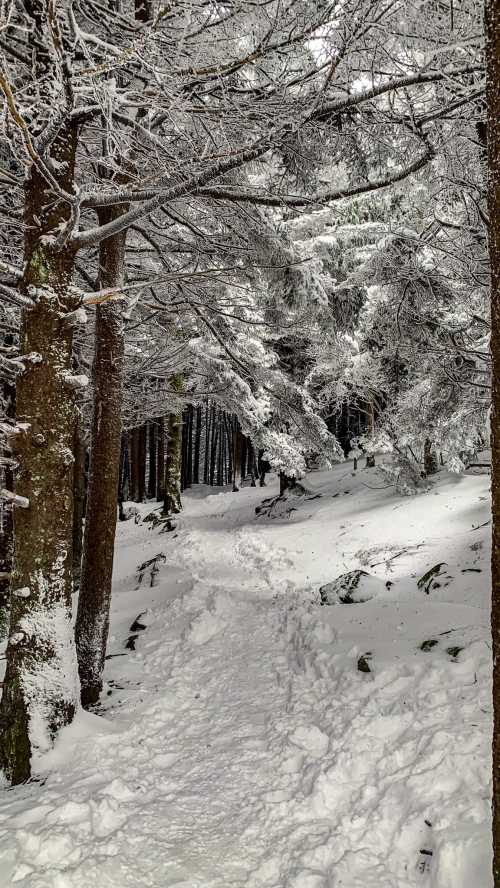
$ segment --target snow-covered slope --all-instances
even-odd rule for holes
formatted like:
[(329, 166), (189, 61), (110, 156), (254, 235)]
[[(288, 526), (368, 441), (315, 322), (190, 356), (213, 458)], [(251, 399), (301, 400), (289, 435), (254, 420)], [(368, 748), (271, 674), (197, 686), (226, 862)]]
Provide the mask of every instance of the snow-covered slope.
[[(189, 494), (176, 533), (160, 534), (147, 524), (120, 524), (107, 691), (101, 716), (81, 713), (43, 764), (46, 780), (4, 792), (0, 812), (0, 886), (43, 888), (371, 888), (489, 888), (490, 651), (488, 632), (488, 478), (441, 475), (430, 492), (411, 498), (396, 497), (371, 469), (353, 474), (349, 462), (328, 473), (313, 473), (305, 482), (320, 497), (297, 500), (289, 518), (275, 519), (254, 516), (263, 492), (253, 489), (202, 496)], [(319, 587), (358, 567), (381, 580), (370, 582), (374, 597), (363, 603), (320, 606)], [(152, 581), (148, 570), (139, 585), (136, 567), (161, 552), (166, 555)], [(146, 629), (135, 630), (135, 652), (124, 647), (137, 615)], [(417, 580), (437, 564), (442, 567), (419, 588)]]

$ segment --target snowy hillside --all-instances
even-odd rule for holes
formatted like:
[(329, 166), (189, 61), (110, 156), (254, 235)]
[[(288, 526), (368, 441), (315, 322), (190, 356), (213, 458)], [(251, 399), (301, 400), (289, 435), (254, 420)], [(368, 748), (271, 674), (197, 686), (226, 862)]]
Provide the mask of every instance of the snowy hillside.
[[(304, 480), (313, 495), (297, 500), (288, 518), (255, 517), (255, 507), (278, 486), (208, 495), (188, 494), (176, 533), (160, 533), (148, 523), (119, 525), (113, 617), (103, 709), (99, 716), (81, 712), (73, 725), (64, 730), (55, 751), (38, 764), (41, 781), (4, 791), (0, 811), (0, 887), (45, 888), (442, 888), (489, 888), (491, 881), (489, 805), (490, 742), (489, 545), (489, 477), (438, 475), (430, 491), (414, 497), (397, 497), (374, 470), (352, 471), (352, 462), (328, 472), (313, 473)], [(320, 606), (320, 587), (357, 568), (376, 579), (362, 578), (369, 600)], [(145, 568), (139, 583), (137, 567), (162, 552), (166, 557)]]

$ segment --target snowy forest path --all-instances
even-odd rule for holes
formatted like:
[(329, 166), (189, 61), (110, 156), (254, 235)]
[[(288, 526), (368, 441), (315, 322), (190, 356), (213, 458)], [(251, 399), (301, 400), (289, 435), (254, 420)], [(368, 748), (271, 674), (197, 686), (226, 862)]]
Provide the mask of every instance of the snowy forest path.
[[(103, 717), (81, 713), (42, 765), (50, 771), (43, 787), (32, 784), (10, 792), (0, 814), (0, 888), (18, 884), (23, 888), (244, 888), (465, 888), (488, 883), (488, 793), (485, 789), (489, 653), (481, 636), (484, 613), (474, 595), (476, 573), (465, 573), (452, 608), (447, 591), (417, 598), (411, 569), (422, 557), (416, 543), (438, 544), (437, 523), (429, 522), (426, 499), (410, 501), (405, 525), (397, 524), (412, 553), (388, 596), (353, 607), (319, 607), (316, 584), (307, 576), (351, 565), (342, 523), (357, 518), (360, 530), (348, 536), (353, 554), (369, 546), (378, 562), (381, 550), (401, 545), (395, 528), (389, 541), (385, 521), (394, 522), (395, 503), (388, 494), (386, 504), (364, 490), (344, 498), (344, 518), (337, 498), (326, 499), (326, 485), (315, 514), (305, 511), (294, 521), (261, 522), (253, 516), (258, 490), (188, 500), (175, 534), (161, 534), (131, 522), (121, 525), (116, 574), (113, 623)], [(471, 522), (483, 520), (465, 484), (462, 505), (465, 521), (451, 533), (447, 561), (463, 550)], [(138, 583), (136, 567), (161, 551), (166, 555), (153, 584)], [(428, 654), (415, 643), (452, 626), (468, 630), (460, 636), (449, 634)], [(136, 650), (123, 653), (132, 618), (139, 616), (147, 630), (136, 633)], [(443, 647), (463, 638), (468, 647), (462, 656), (450, 659)], [(359, 658), (371, 646), (371, 673), (359, 671)], [(451, 493), (435, 504), (447, 518)], [(476, 568), (484, 554), (481, 548), (469, 552)]]

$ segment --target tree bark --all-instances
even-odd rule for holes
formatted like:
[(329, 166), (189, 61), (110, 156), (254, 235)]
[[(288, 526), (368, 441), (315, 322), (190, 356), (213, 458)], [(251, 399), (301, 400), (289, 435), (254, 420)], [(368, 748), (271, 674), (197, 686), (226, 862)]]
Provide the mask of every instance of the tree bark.
[(201, 440), (202, 410), (201, 406), (199, 404), (196, 409), (196, 427), (194, 444), (193, 467), (193, 484), (199, 484), (200, 474), (200, 462)]
[(119, 477), (118, 500), (118, 517), (121, 522), (127, 519), (123, 508), (123, 503), (127, 497), (129, 486), (130, 471), (129, 450), (129, 437), (127, 432), (123, 432), (121, 439), (120, 462)]
[(208, 485), (210, 482), (210, 456), (211, 450), (210, 446), (211, 438), (211, 413), (208, 400), (207, 398), (205, 416), (205, 442), (204, 465), (204, 484)]
[(75, 425), (74, 446), (74, 500), (73, 523), (73, 572), (74, 588), (79, 589), (81, 577), (81, 567), (83, 547), (83, 523), (85, 511), (86, 489), (86, 449), (82, 426), (82, 418), (79, 412)]
[(218, 434), (218, 427), (215, 404), (214, 406), (213, 404), (211, 414), (211, 440), (210, 463), (209, 482), (210, 486), (214, 486), (215, 480)]
[(492, 580), (491, 622), (493, 666), (493, 802), (493, 875), (495, 888), (500, 888), (500, 0), (486, 0), (486, 74), (488, 173), (489, 246), (491, 270), (491, 326), (492, 393), (491, 430), (492, 464)]
[(156, 498), (156, 488), (157, 484), (156, 480), (157, 458), (156, 460), (157, 438), (157, 425), (155, 420), (148, 422), (148, 447), (149, 455), (148, 478), (148, 498)]
[[(182, 445), (182, 412), (168, 414), (168, 439), (164, 486), (164, 492), (163, 515), (177, 514), (182, 510), (181, 493)], [(176, 374), (172, 379), (172, 386), (176, 392), (181, 392), (183, 387), (182, 374)]]
[(236, 415), (233, 419), (233, 446), (232, 485), (233, 492), (237, 492), (239, 489), (237, 483), (237, 475), (239, 474), (242, 481), (242, 435)]
[(140, 471), (139, 466), (139, 428), (133, 428), (130, 433), (130, 443), (131, 447), (130, 460), (130, 499), (135, 502), (139, 502), (139, 475)]
[[(57, 237), (69, 216), (69, 206), (57, 200), (42, 174), (33, 165), (25, 186), (25, 234), (23, 292), (34, 297), (34, 305), (24, 310), (21, 317), (20, 344), (22, 354), (39, 354), (39, 359), (26, 362), (26, 369), (17, 380), (16, 415), (26, 430), (13, 438), (13, 452), (20, 466), (15, 483), (16, 494), (27, 499), (29, 507), (14, 509), (14, 531), (15, 549), (12, 580), (12, 600), (6, 671), (0, 710), (0, 763), (11, 782), (17, 784), (30, 777), (32, 756), (49, 749), (58, 730), (72, 720), (79, 696), (71, 614), (73, 529), (73, 452), (76, 415), (75, 390), (72, 384), (73, 330), (64, 315), (75, 310), (78, 303), (70, 288), (74, 265), (73, 248), (60, 244)], [(61, 128), (50, 154), (57, 163), (58, 182), (67, 191), (72, 192), (77, 141), (76, 125)]]
[(164, 484), (165, 462), (165, 437), (164, 420), (161, 416), (157, 421), (158, 432), (157, 433), (157, 487), (156, 498), (159, 503), (163, 500), (164, 492), (163, 486)]
[(146, 465), (147, 443), (147, 428), (144, 423), (138, 430), (138, 502), (141, 503), (145, 502), (146, 496)]
[[(81, 688), (81, 703), (85, 707), (95, 704), (100, 696), (109, 626), (109, 618), (116, 524), (122, 426), (121, 417), (123, 390), (124, 337), (122, 312), (119, 303), (111, 301), (96, 308), (96, 342), (93, 368), (94, 402), (91, 435), (90, 464), (81, 581), (75, 632)], [(102, 241), (99, 254), (99, 288), (119, 287), (124, 280), (125, 245), (126, 233), (124, 232)], [(100, 223), (104, 224), (125, 211), (122, 207), (99, 212)]]
[[(2, 502), (0, 506), (0, 608), (6, 608), (8, 604), (13, 557), (13, 505)], [(4, 381), (2, 397), (6, 417), (15, 418), (15, 386)], [(2, 486), (13, 493), (14, 487), (14, 476), (11, 466), (3, 469), (3, 481)], [(7, 347), (13, 344), (13, 336), (9, 334), (4, 339), (4, 343)], [(5, 450), (3, 455), (9, 459), (12, 455), (10, 450)]]

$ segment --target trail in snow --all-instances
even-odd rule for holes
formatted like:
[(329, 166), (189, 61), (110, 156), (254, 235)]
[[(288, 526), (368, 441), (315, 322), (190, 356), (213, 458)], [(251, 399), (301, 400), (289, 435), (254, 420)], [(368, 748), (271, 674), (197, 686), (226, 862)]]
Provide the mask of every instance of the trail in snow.
[[(121, 526), (111, 653), (121, 654), (131, 620), (144, 610), (147, 629), (139, 635), (136, 652), (108, 660), (108, 696), (104, 718), (82, 713), (46, 760), (47, 782), (6, 791), (0, 813), (0, 887), (17, 884), (31, 888), (136, 888), (476, 888), (489, 888), (489, 652), (487, 644), (487, 534), (470, 530), (485, 517), (487, 483), (485, 478), (443, 479), (431, 493), (409, 501), (370, 491), (344, 467), (308, 479), (323, 496), (287, 521), (268, 522), (252, 517), (261, 492), (253, 490), (189, 499), (176, 535), (161, 535), (131, 524)], [(354, 606), (318, 607), (318, 585), (366, 562), (383, 562), (377, 573), (394, 583), (380, 599)], [(453, 580), (428, 596), (416, 589), (416, 577), (439, 559), (446, 561)], [(155, 587), (137, 586), (135, 566), (162, 549), (167, 557)], [(371, 674), (358, 672), (358, 656), (370, 652)], [(450, 638), (464, 649), (453, 659), (446, 651)], [(426, 654), (419, 645), (431, 636), (437, 644)], [(409, 551), (393, 562), (387, 560), (405, 544)]]

